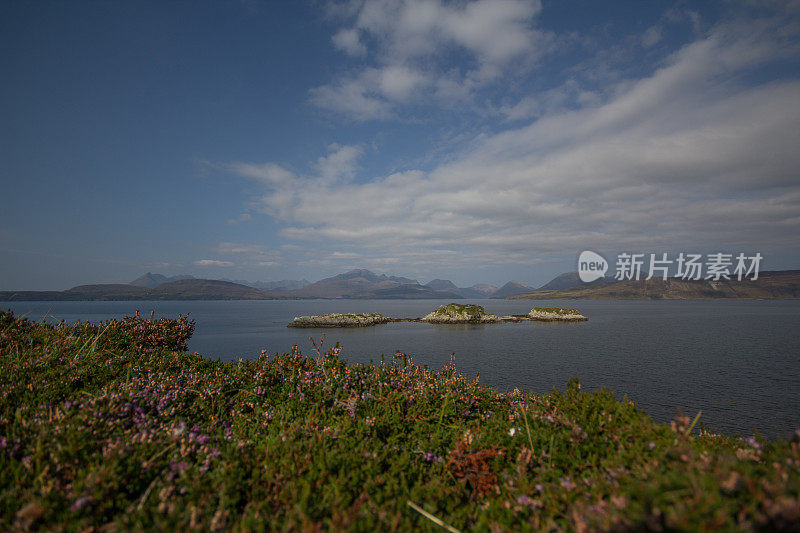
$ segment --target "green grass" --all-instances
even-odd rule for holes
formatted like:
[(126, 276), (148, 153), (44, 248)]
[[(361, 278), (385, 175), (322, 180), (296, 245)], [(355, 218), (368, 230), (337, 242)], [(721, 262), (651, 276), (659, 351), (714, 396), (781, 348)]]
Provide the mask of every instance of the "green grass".
[(111, 529), (286, 530), (479, 530), (747, 530), (796, 529), (799, 522), (800, 448), (797, 442), (722, 437), (691, 429), (688, 417), (679, 417), (670, 425), (658, 425), (628, 401), (617, 401), (609, 390), (586, 393), (575, 380), (551, 394), (500, 393), (458, 373), (451, 363), (438, 372), (418, 367), (403, 354), (376, 365), (349, 365), (340, 360), (338, 347), (318, 357), (304, 357), (296, 348), (283, 355), (225, 364), (182, 352), (194, 325), (185, 318), (157, 321), (134, 317), (97, 325), (55, 326), (28, 322), (2, 312), (0, 328), (0, 530), (31, 527), (74, 530), (107, 527)]

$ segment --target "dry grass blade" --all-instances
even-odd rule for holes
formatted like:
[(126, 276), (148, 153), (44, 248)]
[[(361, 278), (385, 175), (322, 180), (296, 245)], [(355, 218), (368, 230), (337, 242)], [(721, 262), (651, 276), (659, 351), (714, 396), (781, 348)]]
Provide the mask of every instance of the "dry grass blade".
[(522, 411), (526, 427), (527, 434), (530, 446), (530, 449), (533, 450), (534, 448), (531, 435), (530, 428), (528, 421), (526, 410), (524, 404), (520, 406)]
[(460, 533), (460, 531), (452, 526), (446, 523), (434, 515), (426, 511), (412, 501), (408, 500), (406, 504), (429, 520), (441, 527), (453, 533)]
[(702, 411), (701, 409), (697, 414), (688, 428), (687, 427), (686, 434), (689, 435), (701, 417)]

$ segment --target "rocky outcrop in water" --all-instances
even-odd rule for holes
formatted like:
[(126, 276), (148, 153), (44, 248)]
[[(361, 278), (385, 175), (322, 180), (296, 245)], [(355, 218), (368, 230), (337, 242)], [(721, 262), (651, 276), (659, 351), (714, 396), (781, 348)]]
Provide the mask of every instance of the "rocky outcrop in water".
[(293, 321), (286, 326), (289, 327), (300, 327), (304, 328), (313, 327), (364, 327), (383, 324), (393, 320), (378, 313), (365, 313), (359, 314), (347, 313), (348, 314), (335, 313), (326, 315), (320, 315), (295, 317)]
[(578, 311), (574, 309), (556, 308), (534, 308), (528, 313), (528, 317), (532, 320), (539, 321), (585, 321), (589, 319), (583, 315)]
[(487, 314), (482, 306), (476, 305), (467, 305), (451, 303), (445, 306), (441, 306), (421, 319), (421, 321), (429, 323), (493, 323), (502, 321), (499, 316), (492, 314)]

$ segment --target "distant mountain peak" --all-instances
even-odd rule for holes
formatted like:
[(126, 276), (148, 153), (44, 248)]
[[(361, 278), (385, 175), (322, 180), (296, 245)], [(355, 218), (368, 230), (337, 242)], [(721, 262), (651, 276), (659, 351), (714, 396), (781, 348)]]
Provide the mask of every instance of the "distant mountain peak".
[(486, 284), (475, 284), (470, 288), (483, 294), (490, 295), (497, 291), (498, 287)]
[(128, 284), (130, 285), (148, 288), (154, 288), (165, 283), (187, 279), (194, 279), (194, 276), (188, 275), (180, 275), (169, 277), (155, 273), (148, 272)]
[(509, 281), (504, 285), (500, 288), (515, 287), (520, 287), (518, 286), (527, 287), (529, 286), (523, 284), (523, 283), (516, 281)]
[(377, 283), (389, 281), (406, 284), (416, 284), (418, 281), (407, 278), (395, 276), (388, 276), (384, 274), (379, 275), (367, 269), (352, 269), (350, 271), (337, 275), (332, 278), (325, 278), (328, 279), (348, 280), (357, 279), (364, 279), (372, 283)]
[(363, 278), (372, 281), (381, 280), (381, 278), (386, 279), (386, 276), (379, 276), (373, 272), (369, 270), (365, 269), (353, 269), (344, 273), (334, 276), (334, 278), (339, 279), (343, 279), (345, 280), (350, 279)]
[(443, 291), (458, 291), (458, 288), (451, 280), (435, 279), (424, 285), (434, 290)]
[(559, 290), (574, 287), (582, 284), (577, 271), (572, 271), (563, 273), (557, 276), (544, 285), (543, 285), (536, 290)]
[(563, 290), (590, 284), (597, 284), (612, 281), (614, 281), (613, 278), (606, 277), (602, 277), (594, 281), (587, 284), (581, 280), (577, 271), (570, 271), (557, 276), (547, 283), (535, 290)]
[(298, 297), (325, 298), (440, 298), (460, 297), (456, 291), (441, 292), (421, 285), (415, 280), (396, 276), (379, 275), (367, 269), (353, 269), (347, 272), (323, 279), (295, 291), (291, 294)]
[(377, 275), (375, 273), (367, 269), (351, 269), (351, 270), (343, 274), (340, 276), (357, 277), (357, 276), (364, 277), (372, 277)]
[(492, 294), (491, 298), (507, 298), (505, 297), (531, 292), (535, 289), (517, 281), (510, 281), (504, 285)]

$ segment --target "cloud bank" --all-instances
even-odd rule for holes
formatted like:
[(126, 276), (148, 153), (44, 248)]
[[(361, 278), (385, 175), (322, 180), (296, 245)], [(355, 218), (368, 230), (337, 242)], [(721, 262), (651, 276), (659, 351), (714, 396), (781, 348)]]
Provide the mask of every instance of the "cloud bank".
[[(800, 86), (797, 76), (765, 76), (761, 68), (799, 56), (797, 19), (768, 18), (720, 23), (701, 37), (679, 49), (646, 77), (616, 81), (572, 108), (546, 105), (540, 101), (558, 95), (533, 93), (501, 112), (530, 122), (479, 137), (448, 162), (429, 170), (411, 170), (354, 182), (362, 147), (333, 145), (314, 164), (310, 175), (298, 175), (275, 163), (230, 163), (226, 169), (263, 185), (263, 194), (248, 204), (282, 224), (281, 237), (294, 242), (328, 242), (327, 260), (360, 258), (362, 265), (436, 265), (442, 269), (469, 261), (482, 265), (529, 264), (557, 254), (576, 254), (583, 249), (628, 250), (741, 248), (745, 252), (769, 247), (796, 248), (800, 245)], [(449, 82), (464, 94), (499, 75), (521, 53), (532, 55), (546, 38), (531, 25), (539, 3), (485, 0), (466, 5), (435, 2), (362, 2), (336, 5), (349, 24), (334, 36), (334, 46), (353, 56), (375, 55), (380, 64), (311, 91), (313, 102), (363, 119), (389, 118), (399, 105), (423, 91), (430, 96)], [(419, 58), (433, 57), (452, 46), (467, 51), (474, 58), (472, 69), (453, 75), (416, 67)], [(642, 37), (644, 47), (656, 46), (662, 38), (660, 30), (648, 30)], [(572, 94), (582, 92), (572, 84), (561, 89)]]

